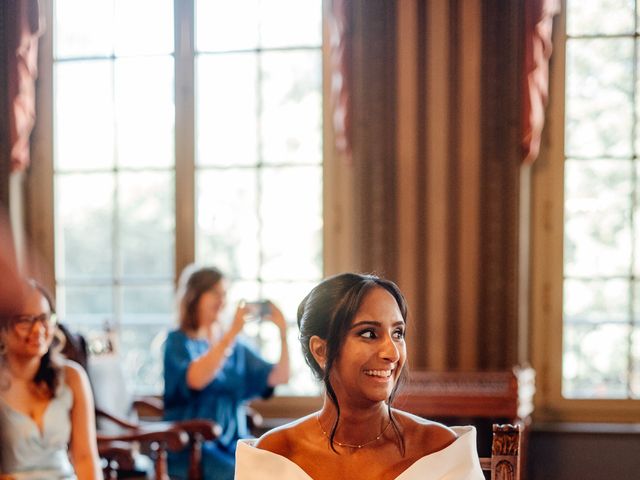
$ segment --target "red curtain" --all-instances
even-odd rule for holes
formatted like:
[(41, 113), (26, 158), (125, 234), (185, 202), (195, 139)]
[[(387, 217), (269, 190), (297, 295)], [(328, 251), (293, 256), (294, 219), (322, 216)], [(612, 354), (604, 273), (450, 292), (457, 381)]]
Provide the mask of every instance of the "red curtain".
[(560, 12), (560, 0), (528, 0), (525, 4), (525, 44), (523, 106), (523, 132), (522, 143), (524, 163), (532, 163), (538, 156), (542, 131), (544, 126), (545, 112), (548, 96), (548, 80), (549, 61), (552, 51), (552, 37), (553, 17)]
[(38, 0), (10, 0), (5, 7), (11, 10), (6, 17), (13, 25), (6, 25), (7, 30), (6, 55), (7, 61), (9, 121), (9, 137), (11, 148), (11, 171), (17, 171), (23, 170), (29, 165), (29, 137), (35, 122), (35, 81), (37, 74), (37, 59), (38, 39), (43, 29), (43, 22), (40, 15)]
[(332, 0), (328, 17), (328, 22), (330, 57), (330, 80), (332, 115), (335, 139), (335, 145), (338, 152), (348, 160), (351, 156), (351, 124), (351, 103), (349, 91), (352, 35), (350, 21), (349, 0)]

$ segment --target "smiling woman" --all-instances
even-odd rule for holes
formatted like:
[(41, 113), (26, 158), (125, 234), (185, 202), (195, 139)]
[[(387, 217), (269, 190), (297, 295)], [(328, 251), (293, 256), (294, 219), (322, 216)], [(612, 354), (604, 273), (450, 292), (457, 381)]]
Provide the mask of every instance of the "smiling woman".
[(256, 442), (240, 441), (237, 448), (236, 480), (284, 478), (298, 480), (345, 478), (360, 479), (484, 480), (476, 451), (475, 430), (471, 427), (448, 427), (390, 407), (396, 392), (403, 379), (406, 359), (405, 330), (407, 318), (407, 305), (401, 292), (393, 282), (370, 275), (346, 273), (328, 278), (315, 287), (301, 302), (297, 313), (301, 345), (306, 361), (325, 388), (324, 403), (320, 411), (267, 433)]
[(25, 285), (25, 300), (21, 313), (0, 317), (0, 445), (0, 478), (16, 478), (35, 480), (46, 478), (69, 479), (101, 479), (96, 441), (93, 404), (87, 377), (83, 370), (75, 363), (56, 357), (56, 333), (57, 324), (53, 302), (47, 291), (32, 280)]

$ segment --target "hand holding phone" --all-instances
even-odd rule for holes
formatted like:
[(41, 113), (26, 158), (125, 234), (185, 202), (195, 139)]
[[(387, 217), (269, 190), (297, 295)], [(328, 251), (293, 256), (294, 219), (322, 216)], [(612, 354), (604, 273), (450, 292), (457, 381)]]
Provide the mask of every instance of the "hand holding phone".
[(267, 300), (257, 300), (259, 301), (247, 302), (246, 305), (247, 307), (252, 314), (254, 316), (261, 319), (263, 317), (271, 314), (271, 303)]

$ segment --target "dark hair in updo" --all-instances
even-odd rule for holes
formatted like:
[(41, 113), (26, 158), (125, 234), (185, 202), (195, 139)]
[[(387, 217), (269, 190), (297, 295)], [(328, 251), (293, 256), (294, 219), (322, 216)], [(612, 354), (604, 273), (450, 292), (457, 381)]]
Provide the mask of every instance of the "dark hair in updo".
[[(368, 274), (342, 273), (326, 279), (312, 289), (299, 305), (297, 313), (297, 321), (300, 333), (299, 337), (304, 357), (317, 379), (322, 381), (329, 397), (336, 407), (337, 417), (330, 435), (331, 447), (335, 450), (333, 443), (340, 415), (340, 409), (336, 395), (330, 381), (330, 373), (334, 364), (340, 353), (350, 327), (366, 295), (375, 288), (382, 288), (391, 294), (395, 300), (406, 325), (408, 309), (405, 299), (396, 284), (391, 281)], [(326, 341), (326, 363), (323, 369), (317, 362), (310, 351), (310, 340), (314, 335)], [(400, 441), (402, 452), (404, 448), (397, 424), (391, 414), (391, 404), (400, 385), (404, 380), (406, 375), (404, 368), (391, 393), (387, 403), (391, 421)]]

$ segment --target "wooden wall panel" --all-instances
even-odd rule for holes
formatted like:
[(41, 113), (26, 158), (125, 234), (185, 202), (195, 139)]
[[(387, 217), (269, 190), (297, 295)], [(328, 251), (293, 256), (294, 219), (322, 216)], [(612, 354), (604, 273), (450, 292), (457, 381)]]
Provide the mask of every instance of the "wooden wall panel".
[(425, 281), (422, 286), (422, 292), (427, 301), (423, 320), (427, 324), (426, 334), (423, 343), (428, 366), (439, 371), (446, 367), (448, 310), (449, 248), (454, 246), (450, 244), (449, 227), (453, 206), (449, 201), (449, 187), (451, 167), (449, 146), (450, 124), (450, 89), (449, 62), (452, 55), (449, 35), (450, 15), (448, 0), (435, 0), (427, 2), (426, 21), (426, 70), (426, 105), (424, 122), (426, 126), (426, 202), (424, 209), (427, 224), (426, 237), (423, 241), (427, 251)]
[(398, 4), (398, 20), (396, 160), (398, 210), (396, 224), (399, 240), (398, 257), (398, 280), (410, 304), (413, 324), (408, 332), (418, 338), (408, 338), (411, 364), (414, 369), (472, 369), (478, 366), (479, 256), (480, 221), (479, 216), (481, 155), (480, 124), (481, 100), (481, 0), (467, 1), (404, 1)]
[(483, 62), (482, 81), (483, 103), (481, 115), (482, 125), (482, 156), (480, 210), (481, 233), (480, 244), (480, 270), (482, 275), (480, 289), (479, 347), (481, 353), (480, 366), (487, 369), (504, 367), (514, 364), (517, 360), (518, 313), (520, 177), (521, 160), (520, 133), (520, 99), (521, 79), (520, 72), (522, 48), (523, 3), (494, 0), (483, 0)]
[(396, 264), (393, 254), (396, 236), (394, 228), (396, 211), (395, 188), (395, 95), (395, 51), (396, 12), (394, 3), (382, 0), (352, 1), (353, 60), (351, 76), (353, 168), (356, 195), (354, 201), (356, 269), (366, 272), (373, 272), (393, 279), (396, 274)]
[(527, 248), (522, 236), (527, 234), (527, 178), (520, 165), (519, 132), (520, 65), (523, 3), (492, 0), (406, 0), (395, 2), (394, 14), (383, 1), (354, 1), (354, 72), (353, 97), (354, 138), (355, 246), (358, 270), (376, 272), (398, 281), (410, 304), (409, 344), (411, 368), (436, 370), (506, 368), (520, 361), (518, 341), (526, 327), (519, 318), (526, 309)]
[(459, 288), (457, 294), (459, 308), (456, 317), (459, 334), (457, 338), (458, 366), (463, 370), (469, 370), (477, 366), (478, 351), (477, 338), (479, 329), (478, 320), (480, 266), (480, 223), (479, 214), (480, 210), (481, 138), (480, 134), (481, 124), (481, 82), (477, 81), (481, 74), (482, 35), (481, 24), (482, 14), (480, 0), (467, 0), (460, 2), (459, 19), (459, 78), (458, 82), (459, 100), (457, 107), (459, 118), (459, 149), (457, 159), (457, 170), (459, 178), (457, 197), (459, 208), (458, 220), (459, 257), (457, 275)]
[(415, 314), (422, 305), (418, 300), (419, 284), (415, 281), (421, 271), (418, 267), (422, 250), (419, 246), (418, 233), (420, 223), (417, 219), (420, 208), (418, 204), (420, 163), (418, 159), (418, 127), (422, 122), (418, 121), (418, 104), (416, 97), (419, 82), (418, 73), (418, 19), (418, 0), (408, 0), (403, 3), (403, 8), (398, 9), (397, 62), (397, 146), (396, 155), (397, 167), (396, 188), (398, 242), (394, 252), (398, 262), (397, 282), (408, 300), (409, 306), (409, 325), (407, 339), (409, 364), (413, 366), (419, 362), (417, 353), (419, 346), (416, 338), (425, 338), (424, 323), (415, 321), (420, 317)]

